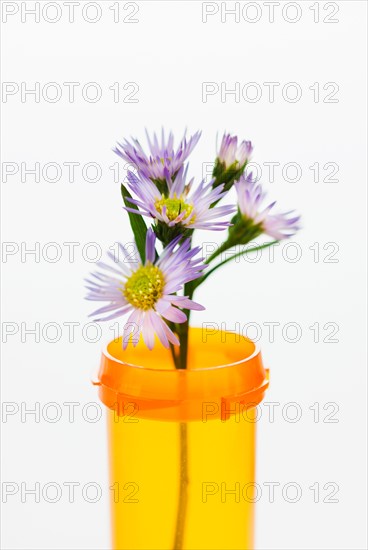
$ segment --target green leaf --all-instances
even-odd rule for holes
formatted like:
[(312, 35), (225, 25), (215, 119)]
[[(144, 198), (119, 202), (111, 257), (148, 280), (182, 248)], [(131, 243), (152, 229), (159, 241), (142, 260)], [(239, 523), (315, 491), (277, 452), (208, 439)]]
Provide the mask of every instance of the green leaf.
[[(147, 227), (141, 215), (130, 212), (128, 212), (129, 217), (132, 230), (134, 234), (135, 240), (142, 262), (143, 264), (145, 261), (145, 251), (146, 239)], [(129, 192), (123, 184), (121, 184), (121, 193), (126, 207), (135, 209), (139, 212), (138, 207), (126, 199), (132, 198)]]

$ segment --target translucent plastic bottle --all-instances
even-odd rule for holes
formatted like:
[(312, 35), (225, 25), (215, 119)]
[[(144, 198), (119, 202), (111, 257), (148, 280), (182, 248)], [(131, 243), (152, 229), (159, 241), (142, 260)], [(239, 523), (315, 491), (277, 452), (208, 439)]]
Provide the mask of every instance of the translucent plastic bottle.
[(253, 548), (254, 532), (255, 468), (255, 436), (256, 428), (254, 408), (262, 399), (268, 383), (268, 374), (262, 364), (261, 354), (252, 341), (233, 333), (219, 332), (204, 339), (201, 329), (190, 329), (188, 368), (184, 370), (175, 370), (169, 350), (157, 345), (151, 353), (142, 343), (123, 352), (120, 340), (111, 342), (103, 353), (98, 380), (100, 398), (110, 410), (108, 414), (113, 548), (121, 550), (244, 550)]

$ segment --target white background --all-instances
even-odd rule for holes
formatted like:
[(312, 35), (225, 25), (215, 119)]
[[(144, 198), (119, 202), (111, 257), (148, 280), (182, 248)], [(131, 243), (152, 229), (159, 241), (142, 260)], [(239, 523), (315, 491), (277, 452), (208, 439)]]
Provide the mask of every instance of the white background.
[[(97, 366), (103, 339), (113, 337), (107, 326), (103, 326), (103, 338), (91, 344), (82, 336), (91, 305), (83, 300), (83, 277), (94, 267), (81, 252), (86, 243), (97, 242), (103, 251), (117, 241), (129, 242), (132, 237), (111, 167), (119, 159), (110, 151), (115, 141), (131, 134), (143, 138), (144, 130), (172, 129), (179, 138), (185, 127), (191, 132), (202, 128), (203, 136), (192, 157), (190, 172), (200, 180), (203, 162), (214, 161), (216, 134), (228, 130), (255, 143), (254, 160), (263, 167), (262, 179), (271, 200), (277, 199), (281, 210), (294, 208), (303, 215), (303, 229), (294, 240), (301, 247), (288, 250), (302, 255), (298, 262), (288, 261), (283, 246), (276, 249), (273, 263), (265, 253), (258, 262), (242, 261), (224, 268), (196, 295), (207, 311), (193, 315), (193, 323), (214, 322), (229, 329), (249, 323), (258, 328), (265, 362), (271, 370), (271, 386), (265, 401), (277, 403), (274, 423), (263, 405), (258, 438), (258, 481), (263, 491), (257, 507), (257, 549), (365, 549), (365, 416), (364, 299), (365, 243), (364, 239), (366, 78), (365, 39), (366, 2), (319, 3), (319, 22), (314, 22), (313, 2), (299, 2), (300, 20), (292, 24), (282, 17), (283, 1), (275, 10), (275, 22), (269, 22), (269, 7), (258, 1), (260, 20), (252, 24), (242, 17), (237, 24), (231, 14), (221, 23), (221, 4), (211, 3), (220, 10), (202, 23), (202, 2), (138, 2), (137, 24), (122, 21), (133, 9), (121, 3), (120, 22), (114, 24), (113, 2), (99, 2), (102, 18), (94, 24), (82, 19), (83, 1), (75, 9), (75, 23), (68, 22), (68, 9), (60, 2), (61, 20), (53, 24), (43, 18), (36, 24), (32, 15), (21, 21), (22, 2), (11, 2), (20, 9), (3, 24), (2, 81), (28, 85), (58, 82), (64, 93), (56, 104), (30, 95), (22, 102), (20, 93), (3, 98), (3, 162), (14, 162), (20, 170), (2, 183), (2, 237), (16, 253), (3, 257), (2, 329), (16, 331), (3, 346), (3, 402), (14, 403), (13, 414), (3, 417), (3, 482), (14, 482), (20, 489), (3, 504), (3, 549), (105, 549), (109, 547), (107, 459), (105, 421), (87, 422), (86, 413), (93, 417), (95, 409), (82, 410), (86, 403), (98, 401), (88, 377)], [(255, 81), (261, 87), (262, 97), (254, 103), (228, 95), (223, 103), (219, 92), (202, 102), (202, 82), (224, 83), (229, 88)], [(70, 183), (66, 166), (58, 183), (21, 175), (21, 162), (26, 165), (77, 162), (75, 181)], [(28, 487), (53, 482), (65, 488), (59, 503), (35, 502), (31, 494), (21, 503), (20, 483)], [(136, 82), (138, 103), (114, 102), (110, 85)], [(100, 484), (103, 496), (97, 503), (87, 503), (80, 490), (88, 481)], [(102, 89), (102, 100), (90, 104), (80, 93), (87, 82), (97, 82)], [(86, 182), (81, 169), (88, 162), (99, 163), (103, 174), (97, 183)], [(299, 163), (302, 173), (298, 182), (287, 182), (280, 171), (289, 161)], [(282, 497), (282, 488), (291, 481), (299, 485), (303, 496), (292, 504)], [(282, 89), (288, 82), (297, 82), (303, 94), (295, 104), (282, 96)], [(38, 423), (31, 414), (22, 422), (21, 406), (31, 408), (38, 402), (44, 413)], [(336, 503), (322, 502), (332, 489), (322, 487), (329, 482), (339, 485)], [(47, 322), (60, 324), (60, 340), (51, 344), (55, 331), (41, 333)], [(327, 161), (338, 164), (335, 182), (325, 181)], [(37, 242), (41, 248), (39, 262), (31, 255), (22, 258), (21, 248), (34, 248)], [(74, 503), (69, 503), (65, 482), (79, 482)], [(295, 332), (281, 332), (287, 323), (297, 323), (301, 331), (300, 339), (292, 344)], [(79, 82), (74, 103), (69, 102), (65, 82)], [(45, 247), (50, 241), (58, 244), (63, 254), (58, 262), (49, 261), (55, 250)], [(334, 88), (322, 89), (330, 81), (339, 85), (332, 104), (323, 101)], [(49, 422), (56, 410), (44, 406), (55, 401), (63, 413), (59, 422)], [(263, 162), (280, 162), (272, 183)], [(280, 482), (271, 504), (264, 482)], [(270, 102), (265, 82), (278, 82), (274, 102)], [(40, 322), (40, 342), (23, 332)], [(196, 236), (199, 241), (221, 241), (221, 236), (203, 232)], [(77, 402), (74, 423), (69, 421), (66, 402)], [(77, 243), (74, 261), (70, 261), (65, 241)], [(74, 342), (70, 342), (66, 322), (76, 322)], [(310, 166), (320, 163), (320, 181), (315, 182)], [(338, 325), (337, 342), (326, 342), (333, 326)], [(315, 503), (311, 486), (318, 482), (320, 489), (319, 503)], [(278, 322), (273, 343), (266, 322)], [(317, 100), (309, 87), (317, 83), (321, 92)], [(323, 22), (334, 9), (336, 23)], [(310, 327), (319, 323), (319, 343)], [(289, 421), (298, 410), (302, 415), (298, 423)], [(285, 16), (292, 20), (296, 14), (291, 7)], [(46, 17), (55, 18), (52, 6)], [(121, 90), (121, 100), (130, 90)]]

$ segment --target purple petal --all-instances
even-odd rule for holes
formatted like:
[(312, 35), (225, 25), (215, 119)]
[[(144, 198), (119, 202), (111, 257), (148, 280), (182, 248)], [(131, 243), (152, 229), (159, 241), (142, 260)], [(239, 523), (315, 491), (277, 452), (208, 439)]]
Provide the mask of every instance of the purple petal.
[(154, 263), (155, 259), (155, 248), (156, 236), (154, 232), (150, 227), (147, 231), (146, 238), (146, 246), (145, 250), (146, 256), (146, 262)]

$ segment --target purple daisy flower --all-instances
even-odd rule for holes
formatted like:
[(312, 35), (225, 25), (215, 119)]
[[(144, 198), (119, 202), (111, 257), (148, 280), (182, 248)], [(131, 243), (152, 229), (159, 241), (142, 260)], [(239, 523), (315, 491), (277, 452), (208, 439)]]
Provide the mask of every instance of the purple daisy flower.
[(131, 171), (128, 175), (131, 189), (139, 199), (128, 199), (141, 210), (127, 208), (128, 211), (150, 217), (171, 227), (180, 224), (185, 227), (190, 228), (217, 230), (222, 230), (231, 224), (225, 221), (218, 221), (218, 218), (233, 213), (236, 209), (231, 205), (211, 208), (211, 205), (219, 200), (227, 193), (223, 191), (224, 184), (212, 189), (213, 180), (206, 185), (204, 179), (192, 194), (191, 190), (193, 179), (186, 183), (188, 165), (185, 170), (182, 166), (173, 181), (167, 169), (164, 173), (168, 189), (168, 194), (161, 194), (155, 184), (145, 177), (137, 178)]
[(92, 274), (93, 280), (87, 280), (88, 293), (86, 299), (94, 301), (106, 301), (110, 303), (92, 313), (93, 316), (107, 314), (105, 317), (95, 319), (96, 322), (109, 320), (131, 313), (124, 328), (123, 339), (123, 348), (126, 349), (132, 332), (135, 332), (134, 347), (138, 342), (138, 336), (142, 334), (145, 343), (149, 349), (153, 350), (155, 333), (165, 347), (169, 347), (169, 342), (175, 345), (179, 345), (179, 340), (166, 323), (164, 319), (176, 323), (183, 323), (188, 319), (181, 308), (203, 311), (204, 307), (185, 296), (179, 296), (175, 294), (182, 289), (185, 283), (200, 277), (205, 266), (201, 258), (193, 259), (201, 248), (190, 249), (190, 240), (186, 240), (177, 248), (180, 236), (172, 241), (163, 251), (156, 261), (155, 246), (156, 237), (153, 231), (148, 229), (146, 239), (146, 259), (144, 264), (136, 262), (134, 268), (128, 267), (127, 256), (124, 247), (120, 244), (120, 250), (123, 254), (123, 260), (116, 261), (112, 253), (107, 254), (116, 264), (112, 266), (98, 261), (98, 266), (109, 272), (108, 274), (99, 272)]
[(238, 136), (232, 136), (229, 134), (224, 134), (219, 151), (217, 157), (219, 162), (225, 165), (226, 168), (229, 168), (235, 165), (236, 166), (243, 167), (249, 159), (252, 152), (253, 148), (251, 141), (243, 141), (238, 145)]
[(161, 145), (155, 132), (152, 142), (146, 130), (146, 134), (150, 152), (150, 156), (147, 156), (138, 140), (133, 138), (131, 140), (131, 144), (127, 139), (122, 143), (118, 143), (114, 150), (114, 152), (127, 161), (133, 164), (137, 169), (139, 173), (147, 178), (155, 180), (161, 180), (165, 179), (165, 172), (169, 173), (170, 177), (174, 177), (182, 166), (200, 139), (201, 132), (197, 132), (187, 141), (185, 133), (176, 151), (174, 149), (174, 138), (172, 133), (165, 139), (164, 131), (162, 128)]
[(289, 217), (294, 211), (277, 214), (270, 214), (270, 212), (277, 202), (275, 201), (262, 210), (261, 205), (266, 195), (263, 191), (261, 185), (257, 184), (252, 178), (252, 172), (246, 178), (243, 174), (235, 184), (237, 193), (240, 212), (246, 220), (252, 220), (254, 225), (260, 225), (261, 230), (276, 240), (280, 240), (294, 235), (299, 228), (298, 223), (300, 216), (295, 216)]

